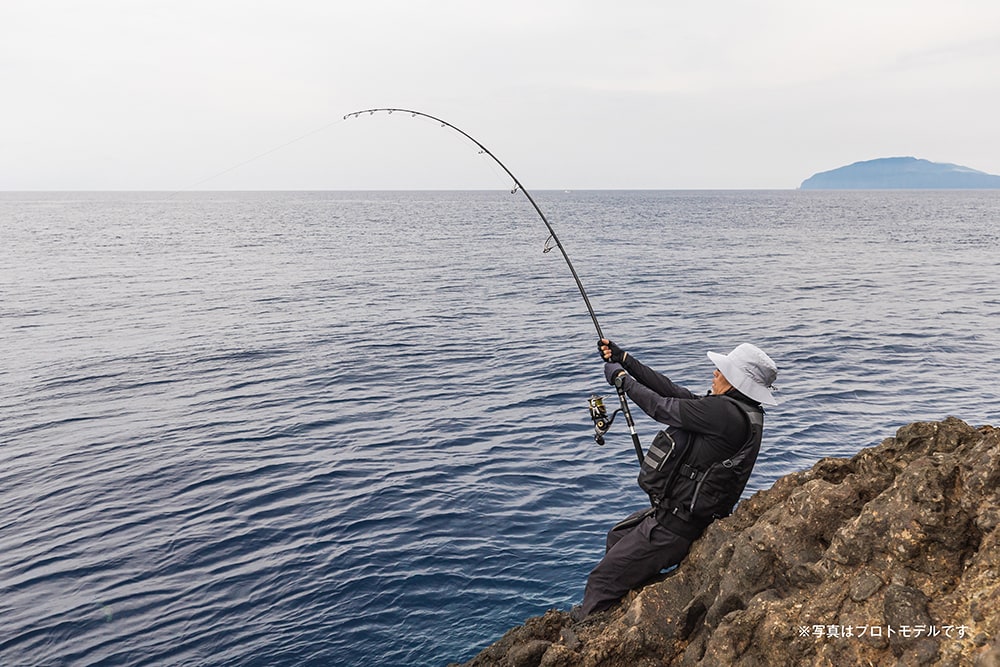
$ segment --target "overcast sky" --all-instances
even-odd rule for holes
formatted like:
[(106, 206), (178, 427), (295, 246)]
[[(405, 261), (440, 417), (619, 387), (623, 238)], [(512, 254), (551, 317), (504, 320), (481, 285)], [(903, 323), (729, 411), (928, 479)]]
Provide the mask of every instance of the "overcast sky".
[(1000, 173), (1000, 3), (995, 0), (780, 0), (696, 2), (672, 0), (598, 1), (274, 0), (0, 0), (0, 189), (447, 189), (508, 187), (500, 172), (458, 136), (426, 120), (393, 114), (341, 120), (349, 111), (386, 106), (413, 108), (447, 119), (487, 145), (529, 189), (637, 188), (794, 188), (809, 175), (863, 159), (908, 155)]

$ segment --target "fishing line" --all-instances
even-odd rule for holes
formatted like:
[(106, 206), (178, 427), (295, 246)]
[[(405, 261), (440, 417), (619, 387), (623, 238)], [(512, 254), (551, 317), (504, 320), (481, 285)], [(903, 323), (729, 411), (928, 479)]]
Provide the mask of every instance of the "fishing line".
[[(514, 183), (513, 194), (519, 191), (523, 193), (545, 225), (549, 233), (542, 252), (546, 253), (558, 247), (572, 275), (586, 306), (600, 340), (605, 338), (594, 310), (581, 280), (568, 254), (555, 231), (530, 193), (504, 163), (483, 144), (463, 130), (444, 120), (423, 112), (409, 109), (393, 108), (374, 108), (347, 113), (342, 120), (357, 118), (364, 114), (373, 115), (377, 113), (392, 114), (396, 112), (414, 117), (422, 117), (433, 121), (460, 134), (478, 147), (481, 153), (486, 155), (499, 165)], [(604, 445), (603, 436), (611, 424), (617, 411), (609, 418), (600, 397), (592, 396), (590, 400), (590, 412), (595, 424), (595, 439), (598, 444)], [(620, 378), (614, 384), (618, 394), (622, 413), (626, 418), (633, 444), (640, 463), (645, 459)]]
[(202, 179), (170, 194), (170, 198), (185, 191), (190, 190), (238, 169), (246, 165), (268, 156), (325, 130), (337, 124), (346, 121), (345, 117), (309, 131), (301, 135), (282, 144), (272, 148)]

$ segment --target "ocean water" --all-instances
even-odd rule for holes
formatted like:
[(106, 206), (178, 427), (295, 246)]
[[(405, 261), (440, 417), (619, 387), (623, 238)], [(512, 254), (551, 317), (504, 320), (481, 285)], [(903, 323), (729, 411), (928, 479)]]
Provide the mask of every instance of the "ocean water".
[[(615, 423), (604, 447), (596, 446), (585, 404), (591, 392), (614, 396), (603, 380), (593, 325), (560, 254), (542, 252), (547, 231), (521, 194), (502, 192), (0, 193), (0, 665), (438, 665), (465, 660), (531, 615), (576, 604), (611, 523), (646, 502), (635, 483), (636, 461), (624, 424)], [(1000, 422), (996, 356), (1000, 343), (1000, 192), (616, 191), (534, 193), (582, 277), (605, 334), (650, 365), (697, 391), (708, 389), (712, 368), (704, 353), (754, 341), (778, 362), (781, 405), (769, 411), (763, 449), (747, 495), (826, 456), (850, 456), (913, 421), (957, 416), (975, 425)], [(639, 434), (647, 444), (658, 427), (636, 411)]]

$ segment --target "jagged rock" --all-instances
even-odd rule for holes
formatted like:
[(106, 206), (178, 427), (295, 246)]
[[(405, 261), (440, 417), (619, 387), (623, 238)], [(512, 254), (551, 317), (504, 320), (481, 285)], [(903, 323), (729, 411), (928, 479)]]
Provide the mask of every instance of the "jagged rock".
[(898, 430), (896, 436), (849, 459), (823, 459), (806, 471), (790, 474), (743, 502), (732, 516), (712, 524), (672, 576), (630, 594), (618, 607), (575, 623), (565, 612), (551, 611), (514, 629), (465, 665), (472, 667), (487, 665), (530, 667), (622, 667), (712, 665), (919, 665), (1000, 667), (1000, 430), (987, 426), (976, 429), (953, 417), (940, 422), (913, 423)]

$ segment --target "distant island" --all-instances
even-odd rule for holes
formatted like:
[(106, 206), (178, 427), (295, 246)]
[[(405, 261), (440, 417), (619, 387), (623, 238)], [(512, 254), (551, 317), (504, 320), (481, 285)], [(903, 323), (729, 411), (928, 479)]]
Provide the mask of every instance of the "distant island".
[(1000, 176), (953, 164), (932, 162), (928, 160), (911, 157), (891, 157), (858, 162), (839, 168), (815, 174), (801, 183), (800, 189), (990, 189), (1000, 188)]

